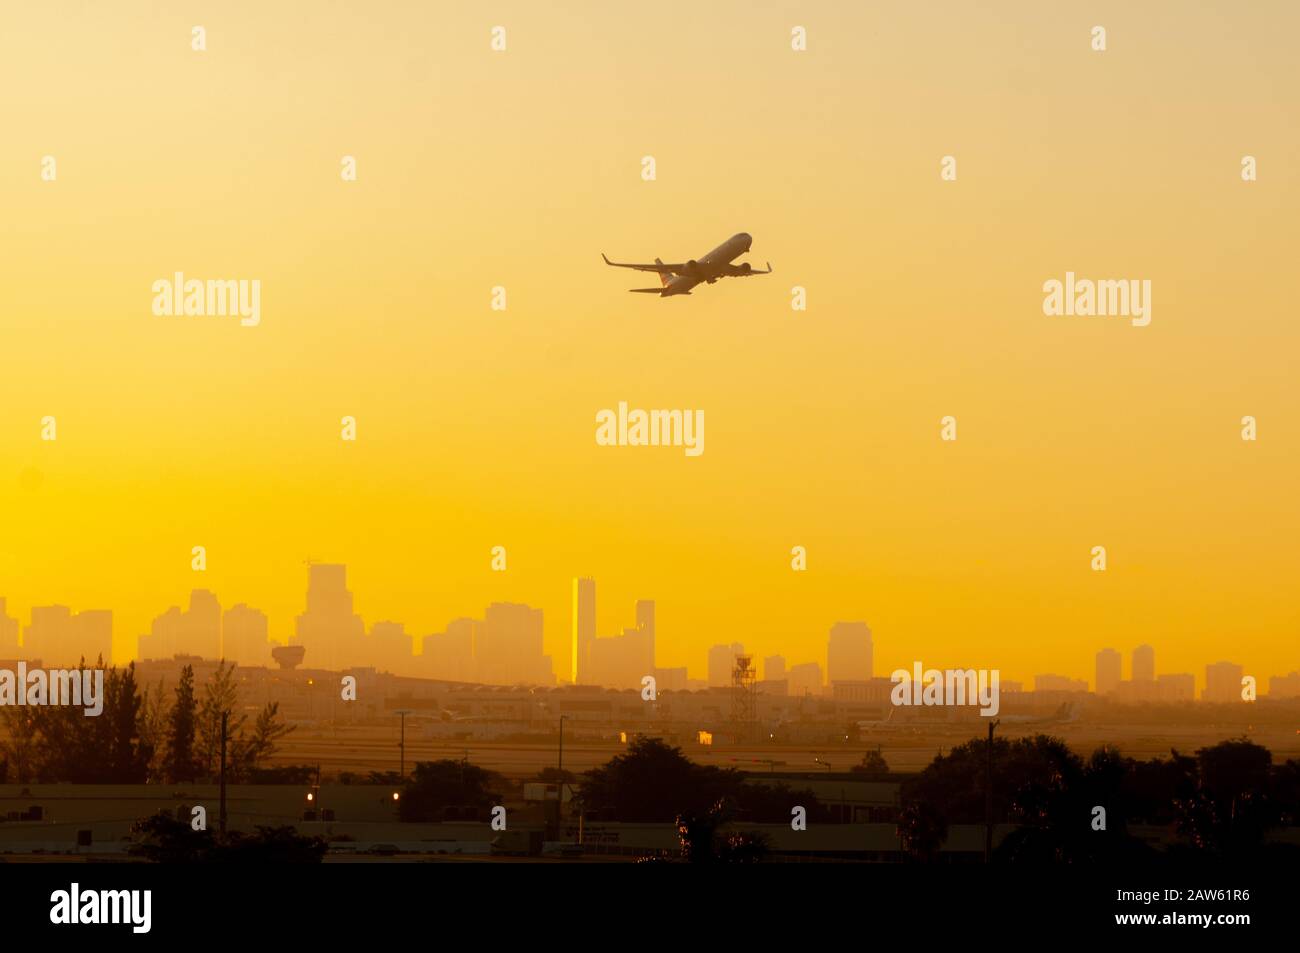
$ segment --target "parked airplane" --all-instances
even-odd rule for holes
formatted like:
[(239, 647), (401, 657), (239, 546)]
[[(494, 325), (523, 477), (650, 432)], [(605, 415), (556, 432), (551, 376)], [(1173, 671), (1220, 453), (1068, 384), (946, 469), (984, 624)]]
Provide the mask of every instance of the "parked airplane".
[(772, 269), (769, 261), (766, 271), (755, 270), (749, 263), (731, 264), (734, 258), (749, 252), (753, 239), (748, 233), (738, 233), (702, 257), (682, 263), (666, 264), (656, 257), (654, 264), (631, 264), (610, 261), (602, 252), (602, 257), (607, 265), (659, 273), (662, 287), (629, 289), (633, 292), (658, 294), (662, 297), (691, 294), (691, 290), (701, 282), (711, 284), (723, 277), (744, 277), (771, 273)]

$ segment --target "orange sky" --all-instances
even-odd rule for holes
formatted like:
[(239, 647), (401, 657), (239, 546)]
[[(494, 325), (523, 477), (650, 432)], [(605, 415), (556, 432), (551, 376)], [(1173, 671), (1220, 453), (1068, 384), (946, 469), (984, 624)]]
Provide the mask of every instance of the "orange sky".
[[(1293, 283), (1298, 187), (1293, 4), (936, 4), (660, 3), (653, 12), (592, 1), (554, 9), (520, 3), (473, 6), (186, 3), (13, 10), (0, 41), (5, 136), (0, 161), (5, 277), (0, 289), (0, 593), (26, 625), (32, 604), (114, 609), (119, 660), (156, 615), (198, 586), (266, 610), (279, 640), (303, 608), (307, 558), (347, 563), (359, 613), (425, 634), (499, 599), (541, 605), (557, 671), (566, 671), (570, 578), (596, 576), (600, 635), (632, 625), (635, 598), (658, 601), (659, 665), (688, 665), (700, 677), (708, 645), (739, 640), (756, 653), (824, 661), (827, 630), (838, 619), (865, 619), (875, 631), (877, 675), (919, 661), (998, 668), (1013, 680), (1048, 671), (1091, 678), (1094, 651), (1153, 643), (1159, 671), (1194, 671), (1227, 657), (1261, 678), (1299, 668), (1296, 597), (1300, 427)], [(744, 229), (773, 276), (720, 283), (678, 300), (626, 294), (656, 279), (604, 268), (599, 258), (685, 260)], [(262, 321), (153, 317), (151, 282), (174, 274), (261, 280)], [(635, 407), (704, 409), (707, 450), (597, 447), (594, 414), (623, 400)], [(1153, 322), (1044, 316), (1041, 284), (1065, 274), (1152, 281)], [(790, 571), (791, 546), (808, 547), (808, 572)], [(208, 547), (208, 572), (190, 571), (193, 545)], [(958, 418), (958, 441), (939, 441), (942, 416)], [(1245, 154), (1258, 157), (1259, 182), (1240, 181)], [(341, 156), (357, 156), (358, 181), (340, 180)], [(1108, 547), (1108, 571), (1089, 571), (1094, 545)], [(338, 439), (343, 415), (358, 419), (356, 443)], [(1258, 441), (1239, 439), (1245, 414), (1259, 419)], [(1107, 52), (1089, 48), (1093, 25), (1107, 26)], [(945, 154), (957, 156), (957, 182), (939, 180)], [(790, 50), (792, 26), (808, 28), (808, 50)], [(508, 571), (490, 571), (494, 545), (507, 547)], [(807, 288), (808, 311), (791, 311), (792, 286)], [(40, 440), (43, 416), (57, 418), (58, 441)], [(494, 285), (507, 287), (507, 311), (489, 309)], [(56, 157), (57, 181), (40, 180), (42, 156)], [(496, 24), (507, 27), (507, 51), (488, 48)], [(641, 180), (641, 156), (656, 157), (657, 181)], [(193, 25), (206, 26), (207, 51), (191, 50)]]

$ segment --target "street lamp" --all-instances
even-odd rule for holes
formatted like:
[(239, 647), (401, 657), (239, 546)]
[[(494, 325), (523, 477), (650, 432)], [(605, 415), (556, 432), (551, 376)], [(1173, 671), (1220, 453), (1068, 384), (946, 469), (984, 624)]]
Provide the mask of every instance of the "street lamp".
[(563, 818), (563, 810), (564, 806), (563, 797), (565, 785), (563, 766), (563, 731), (566, 715), (562, 714), (559, 717), (558, 773), (558, 790), (556, 808), (556, 822), (557, 836), (561, 833), (560, 828)]
[(559, 735), (558, 766), (559, 778), (561, 786), (561, 798), (562, 800), (563, 780), (563, 730), (564, 722), (568, 716), (561, 714), (559, 717)]
[(400, 737), (399, 746), (400, 750), (399, 773), (399, 777), (404, 778), (404, 728), (406, 715), (411, 714), (413, 710), (407, 709), (399, 709), (397, 712), (401, 718), (400, 725)]

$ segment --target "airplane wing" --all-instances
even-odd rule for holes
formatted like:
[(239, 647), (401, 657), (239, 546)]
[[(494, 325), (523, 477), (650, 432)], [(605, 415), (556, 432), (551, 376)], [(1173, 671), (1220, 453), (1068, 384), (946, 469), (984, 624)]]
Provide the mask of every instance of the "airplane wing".
[(642, 271), (655, 272), (662, 275), (686, 275), (686, 263), (680, 263), (667, 264), (660, 262), (643, 264), (639, 263), (620, 263), (609, 260), (602, 252), (602, 257), (607, 265), (618, 267), (630, 268)]
[(773, 271), (769, 261), (766, 270), (758, 270), (753, 268), (747, 263), (743, 263), (739, 265), (733, 264), (727, 265), (719, 277), (744, 277), (769, 274)]

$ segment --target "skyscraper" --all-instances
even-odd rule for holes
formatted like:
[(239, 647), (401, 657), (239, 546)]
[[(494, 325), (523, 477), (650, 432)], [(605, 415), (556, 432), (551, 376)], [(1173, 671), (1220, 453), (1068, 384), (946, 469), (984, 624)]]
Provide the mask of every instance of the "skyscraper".
[(475, 619), (459, 618), (447, 624), (445, 632), (425, 637), (423, 641), (423, 652), (421, 667), (426, 677), (455, 681), (472, 682), (477, 677), (474, 656), (474, 647), (478, 639), (478, 631), (482, 624)]
[(269, 666), (271, 662), (271, 646), (268, 636), (268, 621), (265, 613), (241, 603), (226, 611), (222, 617), (221, 650), (223, 658), (250, 666)]
[(823, 694), (824, 690), (821, 667), (819, 663), (811, 662), (795, 665), (789, 668), (787, 673), (788, 687), (788, 694), (793, 697), (802, 697), (808, 695), (819, 696)]
[(872, 646), (871, 631), (865, 622), (837, 622), (830, 629), (827, 652), (827, 681), (832, 684), (837, 681), (866, 681), (872, 677)]
[(0, 657), (9, 658), (17, 658), (19, 650), (19, 624), (18, 619), (9, 617), (6, 611), (6, 599), (0, 597)]
[(593, 578), (574, 578), (573, 583), (572, 610), (571, 665), (572, 683), (581, 684), (590, 680), (591, 676), (588, 670), (590, 645), (596, 636), (595, 584)]
[(309, 581), (306, 611), (297, 617), (293, 644), (301, 644), (307, 649), (304, 662), (307, 667), (338, 670), (357, 663), (363, 644), (365, 630), (363, 620), (353, 612), (353, 599), (346, 583), (346, 566), (339, 564), (311, 564), (309, 568)]
[(193, 590), (190, 595), (189, 608), (184, 612), (174, 605), (153, 621), (150, 633), (139, 637), (137, 656), (142, 659), (167, 659), (179, 654), (193, 655), (208, 659), (219, 658), (222, 653), (222, 616), (220, 604), (214, 594), (207, 590)]
[(1202, 701), (1228, 703), (1241, 701), (1243, 666), (1229, 662), (1222, 661), (1206, 666), (1205, 686), (1202, 695)]
[(767, 681), (779, 681), (786, 678), (786, 661), (784, 656), (780, 655), (765, 657), (764, 661), (763, 678)]
[(551, 684), (555, 679), (543, 650), (543, 613), (541, 609), (513, 603), (493, 603), (487, 607), (475, 651), (479, 680), (492, 684), (513, 684), (518, 683)]
[(637, 600), (635, 608), (637, 630), (642, 636), (645, 655), (645, 674), (651, 674), (655, 667), (656, 656), (655, 635), (655, 604), (653, 600)]
[(732, 673), (735, 657), (744, 653), (743, 646), (739, 643), (733, 643), (729, 645), (716, 645), (709, 649), (708, 656), (708, 683), (710, 687), (730, 687), (732, 679)]
[(1095, 688), (1097, 695), (1107, 695), (1116, 691), (1122, 678), (1122, 657), (1120, 653), (1112, 648), (1105, 648), (1096, 654), (1096, 665)]
[(108, 610), (88, 610), (73, 614), (67, 606), (32, 607), (31, 620), (24, 633), (22, 656), (27, 659), (40, 659), (46, 665), (76, 665), (84, 658), (88, 666), (94, 666), (101, 657), (106, 664), (111, 664), (112, 652), (112, 613)]
[(1134, 649), (1132, 656), (1131, 678), (1135, 682), (1153, 682), (1155, 678), (1155, 667), (1154, 648), (1148, 644), (1143, 644)]
[(372, 624), (366, 643), (364, 664), (374, 668), (379, 671), (386, 671), (398, 674), (409, 674), (413, 666), (413, 639), (406, 631), (403, 622), (383, 621)]

